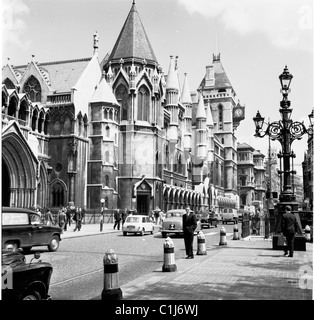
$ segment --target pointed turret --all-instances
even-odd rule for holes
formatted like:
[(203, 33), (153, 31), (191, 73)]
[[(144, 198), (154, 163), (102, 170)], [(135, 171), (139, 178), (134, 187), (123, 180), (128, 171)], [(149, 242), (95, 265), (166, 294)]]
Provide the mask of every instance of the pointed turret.
[(214, 123), (213, 120), (211, 108), (209, 103), (208, 103), (206, 111), (206, 123), (207, 127), (212, 127), (210, 128), (214, 127)]
[(185, 75), (183, 84), (182, 93), (182, 99), (181, 99), (183, 104), (192, 104), (192, 101), (191, 94), (187, 77), (187, 76), (186, 72), (184, 75)]
[(200, 91), (199, 94), (199, 98), (196, 116), (196, 156), (201, 160), (205, 160), (206, 158), (207, 153), (206, 142), (206, 114), (203, 99), (202, 93)]
[(166, 89), (169, 90), (176, 90), (178, 94), (180, 89), (179, 86), (178, 76), (175, 67), (175, 61), (173, 60), (173, 56), (170, 56), (170, 63), (168, 72), (167, 76), (166, 85)]
[(199, 99), (198, 103), (196, 116), (196, 120), (201, 119), (205, 119), (206, 121), (206, 115), (204, 103), (202, 94), (201, 93), (200, 91), (199, 94)]
[(134, 2), (133, 3), (131, 9), (123, 26), (118, 38), (110, 55), (109, 61), (122, 59), (129, 58), (133, 58), (141, 60), (146, 59), (148, 63), (153, 63), (157, 62), (155, 55), (142, 23)]
[(184, 79), (181, 99), (183, 104), (185, 108), (184, 123), (185, 123), (184, 134), (184, 148), (186, 151), (190, 151), (192, 147), (192, 100), (188, 82), (187, 74), (185, 72), (184, 77), (185, 75)]
[(179, 86), (177, 73), (175, 69), (175, 64), (172, 56), (170, 56), (170, 62), (166, 85), (166, 109), (170, 112), (171, 116), (170, 124), (169, 125), (168, 138), (171, 143), (177, 143), (178, 139), (179, 111)]
[(106, 80), (104, 74), (103, 77), (99, 84), (98, 85), (94, 94), (89, 102), (92, 103), (98, 102), (102, 102), (119, 106), (119, 104), (116, 99), (115, 95), (113, 93), (111, 86), (109, 86)]

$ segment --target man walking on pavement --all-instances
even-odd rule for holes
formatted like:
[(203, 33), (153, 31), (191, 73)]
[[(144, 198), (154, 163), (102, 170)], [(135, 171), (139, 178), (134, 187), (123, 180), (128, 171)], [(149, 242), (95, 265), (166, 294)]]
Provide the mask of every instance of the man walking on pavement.
[(117, 226), (117, 230), (121, 230), (120, 229), (121, 213), (120, 213), (118, 208), (116, 212), (115, 210), (114, 217), (115, 221), (113, 229), (115, 229), (116, 225)]
[(295, 234), (297, 230), (298, 226), (297, 224), (297, 220), (295, 216), (291, 211), (291, 207), (292, 206), (289, 205), (285, 206), (285, 212), (282, 216), (281, 230), (282, 234), (286, 237), (287, 243), (287, 247), (284, 247), (284, 253), (285, 257), (288, 253), (289, 250), (289, 257), (293, 257), (294, 249), (294, 242)]
[(197, 226), (197, 222), (196, 215), (191, 211), (189, 206), (187, 206), (186, 209), (186, 213), (183, 214), (182, 219), (183, 224), (184, 238), (185, 248), (187, 256), (186, 259), (194, 259), (193, 248), (194, 232)]

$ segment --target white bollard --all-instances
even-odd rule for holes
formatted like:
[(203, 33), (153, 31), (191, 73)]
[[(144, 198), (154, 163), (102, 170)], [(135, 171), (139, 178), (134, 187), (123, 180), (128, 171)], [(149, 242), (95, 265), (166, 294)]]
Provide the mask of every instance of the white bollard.
[(239, 226), (235, 225), (233, 231), (234, 229), (234, 233), (233, 240), (239, 240), (240, 239), (238, 231), (238, 227)]
[(197, 234), (198, 246), (197, 253), (195, 254), (200, 255), (207, 255), (206, 247), (205, 242), (205, 237), (202, 231), (199, 231), (198, 236)]
[(103, 260), (104, 268), (104, 288), (101, 295), (101, 299), (104, 300), (121, 300), (122, 298), (122, 292), (119, 286), (118, 263), (118, 258), (114, 250), (110, 249), (105, 253), (105, 256)]
[(309, 225), (306, 225), (304, 230), (305, 232), (305, 238), (307, 242), (310, 242), (311, 240), (311, 236), (310, 232), (311, 232)]
[(220, 241), (219, 245), (227, 245), (226, 238), (226, 231), (224, 227), (222, 227), (220, 231)]
[(177, 270), (177, 267), (175, 263), (174, 246), (174, 244), (171, 238), (169, 237), (167, 237), (164, 243), (164, 263), (162, 269), (163, 272), (172, 272)]

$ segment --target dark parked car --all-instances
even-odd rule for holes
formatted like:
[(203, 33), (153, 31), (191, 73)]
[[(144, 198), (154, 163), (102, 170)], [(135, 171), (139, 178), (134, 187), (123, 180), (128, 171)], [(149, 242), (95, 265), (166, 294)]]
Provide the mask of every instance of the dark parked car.
[(10, 248), (14, 250), (21, 248), (26, 252), (35, 246), (47, 246), (48, 250), (52, 252), (58, 250), (62, 232), (63, 232), (62, 228), (55, 226), (50, 226), (43, 224), (39, 215), (34, 211), (28, 209), (9, 207), (2, 207), (2, 249)]
[(48, 294), (49, 290), (50, 281), (53, 269), (50, 263), (38, 261), (39, 262), (32, 262), (33, 259), (40, 259), (40, 254), (35, 252), (34, 258), (28, 263), (26, 263), (25, 255), (18, 251), (3, 250), (2, 253), (2, 300), (52, 300)]
[(204, 226), (205, 227), (209, 228), (212, 226), (218, 227), (219, 221), (217, 217), (216, 217), (214, 213), (201, 213), (197, 215), (198, 220), (200, 221), (201, 226), (202, 230)]

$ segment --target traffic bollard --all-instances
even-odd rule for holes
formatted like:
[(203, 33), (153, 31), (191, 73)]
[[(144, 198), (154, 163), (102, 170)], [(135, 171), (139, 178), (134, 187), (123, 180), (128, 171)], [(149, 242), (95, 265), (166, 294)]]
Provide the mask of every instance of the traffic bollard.
[(239, 226), (235, 225), (233, 230), (234, 230), (233, 240), (239, 240), (240, 239), (238, 231), (238, 227)]
[(101, 215), (100, 224), (100, 232), (104, 231), (103, 230), (103, 218)]
[(307, 242), (310, 242), (311, 240), (311, 236), (310, 232), (311, 232), (309, 225), (306, 225), (304, 230), (305, 232), (305, 238)]
[(177, 270), (177, 267), (175, 263), (174, 246), (174, 244), (171, 238), (169, 237), (168, 236), (164, 243), (164, 263), (162, 269), (163, 272), (172, 272)]
[(103, 260), (104, 268), (104, 288), (101, 295), (101, 299), (104, 300), (121, 300), (122, 298), (122, 292), (119, 286), (118, 262), (118, 257), (113, 249), (109, 249), (105, 254), (105, 256)]
[(220, 241), (219, 245), (227, 245), (226, 238), (226, 231), (224, 227), (222, 227), (220, 231)]
[(202, 231), (199, 231), (197, 236), (198, 244), (197, 255), (207, 255), (206, 247), (205, 242), (205, 236)]

